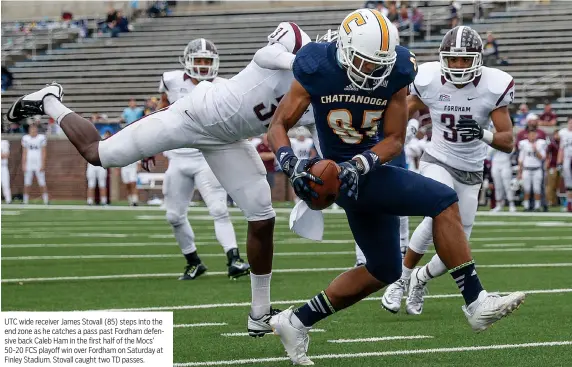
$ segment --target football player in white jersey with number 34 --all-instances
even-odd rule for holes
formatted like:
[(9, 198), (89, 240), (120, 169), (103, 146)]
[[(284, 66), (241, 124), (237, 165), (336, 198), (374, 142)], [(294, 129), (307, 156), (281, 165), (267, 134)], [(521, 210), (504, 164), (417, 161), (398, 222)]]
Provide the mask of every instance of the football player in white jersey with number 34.
[[(482, 66), (482, 41), (477, 31), (465, 26), (457, 26), (445, 34), (440, 47), (440, 61), (425, 63), (419, 66), (418, 74), (410, 87), (411, 94), (408, 98), (408, 111), (410, 116), (421, 108), (429, 107), (432, 120), (432, 138), (421, 158), (420, 173), (453, 188), (458, 193), (460, 214), (466, 237), (470, 237), (478, 205), (478, 196), (482, 181), (483, 167), (488, 145), (498, 150), (511, 153), (513, 145), (512, 125), (507, 106), (514, 100), (514, 81), (510, 75), (500, 70)], [(447, 272), (447, 268), (436, 254), (424, 267), (413, 270), (433, 241), (432, 218), (425, 218), (412, 234), (404, 260), (401, 278), (388, 287), (382, 299), (383, 307), (394, 314), (399, 311), (403, 294), (409, 287), (409, 295), (406, 302), (406, 311), (410, 314), (422, 314), (426, 282)], [(486, 130), (491, 119), (495, 128), (495, 133)], [(462, 287), (463, 279), (456, 279), (458, 286)]]
[[(266, 170), (256, 150), (246, 139), (266, 132), (280, 99), (287, 93), (294, 79), (291, 68), (295, 55), (311, 39), (295, 23), (283, 22), (268, 38), (269, 44), (257, 52), (258, 59), (268, 61), (266, 69), (251, 61), (240, 73), (223, 83), (211, 83), (204, 80), (196, 86), (190, 94), (176, 101), (167, 108), (144, 117), (103, 141), (92, 123), (78, 115), (61, 103), (63, 87), (54, 83), (38, 91), (19, 98), (8, 110), (7, 119), (14, 122), (36, 114), (47, 114), (55, 120), (83, 157), (92, 164), (105, 167), (120, 167), (171, 149), (184, 148), (199, 148), (210, 167), (221, 184), (242, 211), (248, 221), (247, 246), (248, 261), (251, 267), (251, 280), (252, 302), (247, 326), (250, 336), (262, 336), (273, 331), (268, 322), (275, 311), (271, 308), (270, 293), (275, 215), (272, 205), (270, 188), (266, 178)], [(309, 108), (300, 121), (300, 125), (314, 124), (313, 114)]]
[[(215, 235), (227, 256), (228, 277), (235, 278), (248, 274), (249, 266), (240, 258), (234, 228), (230, 218), (226, 201), (226, 193), (208, 165), (203, 155), (197, 148), (179, 148), (164, 153), (169, 160), (169, 165), (165, 175), (163, 189), (166, 211), (166, 219), (171, 224), (176, 239), (187, 262), (184, 274), (178, 279), (183, 280), (192, 280), (204, 273), (207, 269), (198, 256), (195, 241), (195, 236), (187, 217), (187, 211), (195, 187), (198, 189), (208, 208), (210, 214), (214, 219)], [(224, 82), (225, 79), (218, 77), (219, 57), (216, 47), (212, 42), (203, 38), (199, 38), (189, 42), (184, 51), (183, 60), (180, 61), (185, 70), (174, 70), (163, 73), (158, 91), (162, 93), (160, 108), (164, 108), (189, 94), (199, 82), (205, 80), (215, 83)]]

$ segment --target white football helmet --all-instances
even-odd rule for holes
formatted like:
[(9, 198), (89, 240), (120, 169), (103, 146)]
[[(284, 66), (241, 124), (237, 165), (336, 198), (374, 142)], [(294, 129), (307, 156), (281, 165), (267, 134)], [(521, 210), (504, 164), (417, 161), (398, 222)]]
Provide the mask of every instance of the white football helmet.
[[(219, 57), (218, 52), (214, 43), (203, 38), (195, 39), (189, 42), (184, 51), (183, 59), (179, 59), (180, 63), (184, 66), (186, 74), (195, 79), (200, 81), (205, 80), (212, 80), (218, 75), (219, 63)], [(211, 65), (203, 65), (194, 63), (196, 59), (212, 59)]]
[[(380, 86), (382, 81), (389, 76), (395, 63), (397, 54), (395, 50), (398, 37), (397, 30), (385, 16), (375, 9), (359, 9), (346, 16), (338, 30), (337, 53), (338, 60), (347, 70), (347, 74), (352, 84), (363, 90), (373, 90)], [(370, 72), (361, 71), (366, 63), (374, 64), (375, 68)]]
[(277, 27), (268, 37), (268, 45), (271, 45), (275, 43), (279, 43), (286, 47), (289, 53), (296, 54), (298, 50), (311, 41), (310, 37), (296, 24), (292, 22), (281, 22)]

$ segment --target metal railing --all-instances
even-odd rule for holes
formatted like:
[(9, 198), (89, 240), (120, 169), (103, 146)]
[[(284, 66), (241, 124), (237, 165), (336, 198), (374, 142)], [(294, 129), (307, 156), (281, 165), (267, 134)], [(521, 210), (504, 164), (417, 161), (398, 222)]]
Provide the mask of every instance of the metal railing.
[(561, 81), (561, 74), (558, 72), (554, 72), (539, 78), (530, 79), (522, 83), (522, 92), (524, 103), (527, 103), (528, 95), (531, 92), (541, 92), (550, 89), (560, 89), (560, 94), (561, 98), (565, 97), (566, 89), (566, 84)]

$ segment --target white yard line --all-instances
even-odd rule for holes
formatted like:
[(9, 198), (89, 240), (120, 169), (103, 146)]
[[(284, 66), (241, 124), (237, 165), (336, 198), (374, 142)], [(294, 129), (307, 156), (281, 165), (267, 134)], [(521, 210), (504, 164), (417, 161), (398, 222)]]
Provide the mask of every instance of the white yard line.
[[(29, 210), (58, 210), (113, 211), (129, 211), (134, 212), (143, 211), (160, 211), (164, 213), (165, 209), (159, 207), (147, 206), (132, 207), (126, 206), (109, 206), (105, 207), (81, 205), (50, 205), (50, 206), (35, 204), (21, 205), (23, 204), (10, 204), (10, 209)], [(479, 211), (476, 216), (491, 217), (560, 217), (569, 218), (571, 214), (563, 212), (549, 212), (545, 213), (527, 212), (518, 212), (514, 213), (506, 212), (494, 213), (486, 211)], [(208, 212), (207, 207), (190, 207), (188, 212)], [(324, 211), (325, 215), (332, 214), (345, 214), (344, 210), (335, 210), (329, 209)], [(290, 213), (293, 208), (274, 208), (275, 212), (280, 213)], [(229, 212), (236, 213), (241, 213), (240, 209), (236, 208), (229, 208)]]
[[(1, 283), (47, 282), (52, 281), (71, 281), (94, 280), (127, 279), (153, 278), (176, 277), (180, 276), (180, 273), (145, 273), (141, 274), (125, 274), (107, 275), (85, 276), (52, 277), (34, 278), (23, 278), (1, 279)], [(564, 267), (572, 267), (572, 263), (539, 263), (535, 264), (503, 264), (477, 265), (477, 268), (541, 268)], [(342, 272), (351, 268), (349, 267), (329, 267), (325, 268), (313, 268), (273, 269), (273, 273), (302, 273), (325, 272), (338, 271)], [(210, 271), (205, 274), (207, 276), (214, 276), (227, 275), (227, 272), (221, 271)]]
[[(248, 307), (252, 306), (250, 302), (235, 302), (233, 303), (204, 304), (173, 306), (166, 306), (148, 307), (136, 308), (96, 310), (75, 310), (78, 311), (113, 311), (117, 312), (144, 311), (162, 311), (189, 310), (204, 309), (225, 308)], [(524, 290), (522, 291), (528, 295), (535, 294), (551, 294), (572, 293), (572, 288), (566, 288), (562, 289), (546, 289)], [(440, 299), (457, 298), (461, 297), (461, 293), (455, 293), (451, 294), (444, 294), (426, 295), (425, 299)], [(289, 300), (279, 301), (273, 300), (272, 305), (285, 305), (289, 306), (294, 304), (298, 304), (307, 302), (307, 298), (303, 300)], [(368, 297), (361, 301), (380, 301), (382, 297)], [(514, 291), (508, 292), (499, 292), (503, 294), (507, 294)]]
[[(240, 337), (249, 336), (248, 332), (234, 332), (230, 333), (223, 333), (219, 334), (222, 336), (229, 337)], [(326, 330), (324, 329), (310, 329), (310, 332), (326, 332)]]
[[(313, 355), (308, 355), (309, 358), (315, 360), (342, 359), (372, 357), (380, 357), (406, 355), (469, 352), (489, 350), (503, 350), (508, 349), (531, 348), (545, 347), (568, 346), (572, 345), (572, 341), (554, 341), (552, 342), (538, 342), (515, 344), (485, 345), (479, 346), (454, 347), (419, 349), (401, 350), (374, 352), (348, 353)], [(274, 362), (288, 361), (289, 357), (274, 357), (270, 358), (258, 358), (234, 360), (225, 360), (197, 362), (174, 363), (172, 367), (210, 366), (233, 365), (259, 363), (263, 364)]]
[(433, 338), (433, 336), (421, 335), (415, 335), (411, 336), (396, 336), (374, 337), (366, 338), (344, 339), (338, 339), (328, 340), (329, 343), (350, 343), (373, 342), (384, 341), (403, 340), (426, 339)]
[(173, 325), (173, 328), (186, 328), (203, 327), (220, 326), (224, 326), (229, 325), (226, 323), (197, 323), (193, 324), (177, 324)]

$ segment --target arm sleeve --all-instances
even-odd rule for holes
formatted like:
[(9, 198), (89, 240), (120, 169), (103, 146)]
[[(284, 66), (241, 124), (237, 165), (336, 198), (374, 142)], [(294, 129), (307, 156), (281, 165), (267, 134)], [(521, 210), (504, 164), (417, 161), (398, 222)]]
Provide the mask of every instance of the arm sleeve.
[(254, 56), (253, 60), (256, 64), (262, 68), (274, 70), (292, 70), (292, 66), (295, 58), (295, 55), (287, 51), (285, 47), (282, 44), (276, 43), (271, 45), (264, 47), (258, 50)]

